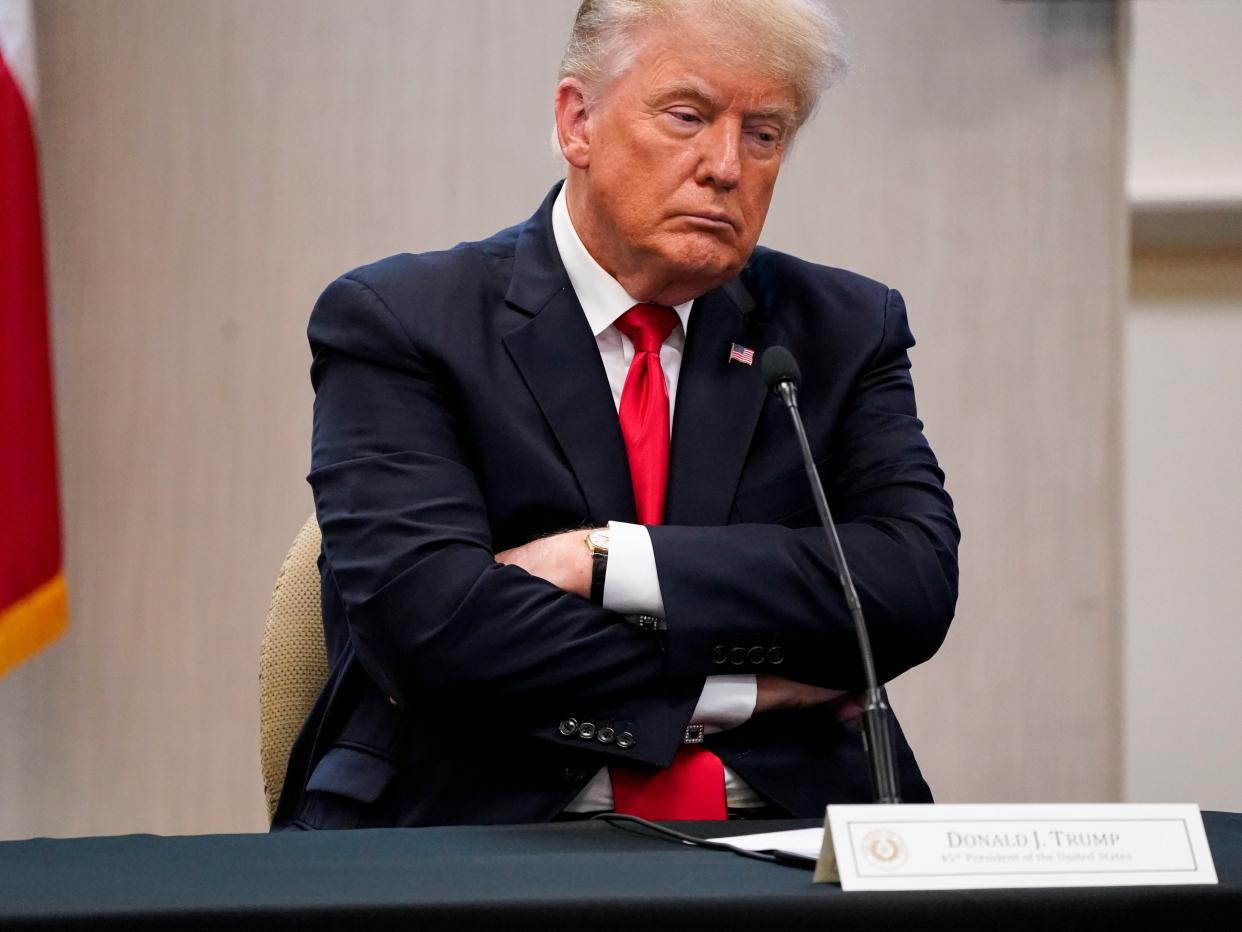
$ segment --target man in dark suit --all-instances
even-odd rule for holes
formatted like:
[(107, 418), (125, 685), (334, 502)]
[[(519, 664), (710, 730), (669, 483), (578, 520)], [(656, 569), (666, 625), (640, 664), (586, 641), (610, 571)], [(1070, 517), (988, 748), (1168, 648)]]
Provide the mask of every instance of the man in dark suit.
[[(931, 656), (941, 643), (956, 604), (958, 527), (916, 414), (907, 351), (913, 344), (900, 295), (865, 278), (756, 247), (783, 155), (838, 65), (831, 22), (815, 0), (755, 0), (722, 8), (699, 0), (587, 0), (579, 11), (556, 95), (557, 134), (568, 174), (526, 223), (442, 253), (397, 256), (342, 276), (320, 297), (309, 326), (316, 394), (311, 479), (322, 533), (323, 609), (331, 676), (294, 749), (274, 829), (539, 821), (613, 808), (656, 818), (723, 818), (726, 813), (817, 816), (826, 802), (869, 799), (867, 769), (848, 693), (862, 685), (857, 646), (784, 410), (752, 370), (753, 353), (783, 343), (801, 360), (807, 429), (869, 621), (880, 675), (887, 680)], [(899, 735), (900, 778), (907, 801), (931, 799), (907, 745)]]

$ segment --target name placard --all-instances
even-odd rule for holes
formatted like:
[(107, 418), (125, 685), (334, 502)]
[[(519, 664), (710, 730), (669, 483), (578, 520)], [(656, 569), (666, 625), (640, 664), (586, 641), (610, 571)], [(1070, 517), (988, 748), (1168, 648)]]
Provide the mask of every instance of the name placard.
[(1012, 805), (829, 805), (816, 881), (839, 881), (844, 890), (928, 890), (981, 888), (1216, 884), (1217, 878), (1197, 804), (1024, 804)]

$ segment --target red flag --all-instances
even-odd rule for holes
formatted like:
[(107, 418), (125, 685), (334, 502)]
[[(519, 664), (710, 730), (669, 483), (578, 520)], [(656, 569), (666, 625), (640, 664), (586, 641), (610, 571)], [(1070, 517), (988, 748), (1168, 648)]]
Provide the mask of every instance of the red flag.
[(27, 3), (0, 0), (0, 675), (59, 635), (67, 623), (67, 595), (62, 569), (59, 512), (44, 263), (35, 143), (32, 121), (33, 84), (31, 22)]

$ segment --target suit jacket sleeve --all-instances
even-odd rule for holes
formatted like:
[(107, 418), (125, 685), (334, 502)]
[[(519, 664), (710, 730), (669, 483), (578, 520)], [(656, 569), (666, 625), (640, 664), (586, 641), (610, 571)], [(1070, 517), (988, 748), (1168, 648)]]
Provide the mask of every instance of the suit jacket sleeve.
[[(646, 722), (641, 743), (625, 752), (625, 759), (668, 764), (702, 686), (702, 676), (669, 677), (661, 644), (655, 636), (516, 567), (496, 564), (486, 510), (453, 398), (451, 375), (422, 353), (379, 294), (359, 278), (345, 276), (328, 287), (315, 308), (309, 325), (315, 402), (310, 481), (322, 530), (324, 561), (344, 605), (353, 648), (370, 677), (400, 705), (459, 700), (505, 710), (496, 718), (556, 742), (558, 720), (569, 715), (604, 714)], [(601, 754), (620, 754), (616, 747), (591, 747)]]
[[(942, 473), (923, 435), (916, 411), (907, 350), (914, 344), (900, 294), (889, 290), (878, 315), (879, 333), (839, 409), (827, 416), (828, 403), (816, 394), (814, 379), (805, 379), (801, 405), (812, 442), (828, 443), (822, 476), (871, 635), (878, 675), (886, 681), (930, 657), (944, 639), (956, 602), (958, 530)], [(857, 639), (817, 516), (803, 507), (796, 528), (776, 524), (736, 524), (720, 527), (650, 527), (667, 617), (670, 666), (672, 673), (769, 672), (834, 688), (854, 689), (863, 685)], [(809, 505), (809, 486), (802, 478), (793, 481)], [(788, 420), (782, 408), (767, 414)], [(788, 444), (795, 443), (788, 424)]]

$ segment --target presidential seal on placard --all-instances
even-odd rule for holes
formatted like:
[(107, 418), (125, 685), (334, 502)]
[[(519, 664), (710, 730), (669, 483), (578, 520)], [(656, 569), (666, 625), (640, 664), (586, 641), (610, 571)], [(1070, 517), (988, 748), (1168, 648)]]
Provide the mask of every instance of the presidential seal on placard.
[(876, 867), (884, 869), (894, 869), (904, 864), (907, 858), (908, 851), (905, 841), (897, 834), (888, 830), (873, 830), (863, 837), (861, 845), (865, 860)]

